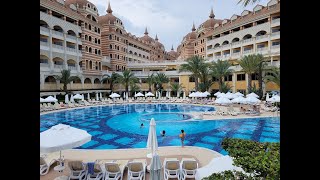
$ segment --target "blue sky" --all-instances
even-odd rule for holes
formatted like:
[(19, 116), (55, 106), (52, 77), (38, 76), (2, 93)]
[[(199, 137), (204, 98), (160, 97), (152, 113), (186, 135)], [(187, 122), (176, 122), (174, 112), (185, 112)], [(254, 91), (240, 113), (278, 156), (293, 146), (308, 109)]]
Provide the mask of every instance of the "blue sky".
[[(148, 28), (149, 36), (153, 37), (157, 34), (160, 42), (164, 44), (166, 50), (170, 51), (172, 44), (175, 50), (182, 40), (182, 39), (187, 33), (191, 32), (192, 24), (194, 22), (197, 29), (198, 26), (209, 18), (210, 11), (212, 6), (216, 19), (229, 19), (234, 14), (240, 14), (244, 10), (252, 10), (257, 4), (250, 5), (244, 8), (242, 4), (237, 4), (239, 0), (109, 0), (114, 14), (123, 21), (126, 31), (139, 37), (143, 36), (144, 31), (146, 26)], [(100, 15), (105, 15), (108, 2), (108, 0), (88, 0), (97, 6)], [(261, 0), (257, 3), (265, 6), (270, 0)]]

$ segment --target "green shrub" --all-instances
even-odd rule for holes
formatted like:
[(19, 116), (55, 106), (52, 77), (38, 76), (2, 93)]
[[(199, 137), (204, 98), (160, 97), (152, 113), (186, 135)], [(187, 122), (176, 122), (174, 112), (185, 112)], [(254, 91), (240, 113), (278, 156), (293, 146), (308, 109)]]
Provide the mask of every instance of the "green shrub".
[(227, 151), (231, 157), (234, 157), (234, 165), (242, 168), (249, 176), (240, 172), (225, 171), (220, 173), (215, 173), (204, 179), (204, 180), (219, 179), (231, 179), (229, 180), (238, 179), (264, 179), (271, 180), (280, 179), (280, 143), (262, 143), (249, 140), (240, 139), (232, 138), (225, 138), (222, 142), (223, 149)]

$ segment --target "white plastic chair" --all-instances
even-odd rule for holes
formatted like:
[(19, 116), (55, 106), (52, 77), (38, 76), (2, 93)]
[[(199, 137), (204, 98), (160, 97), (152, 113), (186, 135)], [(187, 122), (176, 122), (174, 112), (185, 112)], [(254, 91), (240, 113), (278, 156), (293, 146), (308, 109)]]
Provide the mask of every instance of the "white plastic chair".
[(82, 180), (86, 179), (87, 175), (87, 169), (85, 164), (81, 161), (70, 161), (69, 160), (68, 165), (70, 169), (70, 173), (69, 180), (73, 179), (77, 179)]
[(176, 158), (165, 158), (164, 163), (164, 178), (165, 180), (169, 180), (169, 178), (178, 178), (176, 179), (180, 180), (181, 176), (180, 175), (180, 164), (178, 159)]
[(181, 165), (180, 163), (181, 173), (181, 180), (185, 180), (187, 178), (195, 178), (197, 172), (198, 166), (198, 165), (197, 161), (193, 158), (182, 158)]

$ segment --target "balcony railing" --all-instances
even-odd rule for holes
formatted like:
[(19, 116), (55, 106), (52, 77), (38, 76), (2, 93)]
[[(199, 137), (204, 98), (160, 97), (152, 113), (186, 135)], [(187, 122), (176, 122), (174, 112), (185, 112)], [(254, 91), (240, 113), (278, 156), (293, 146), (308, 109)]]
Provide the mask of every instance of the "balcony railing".
[(73, 48), (66, 47), (66, 50), (69, 51), (77, 53), (78, 52), (77, 49)]
[(272, 49), (280, 48), (280, 44), (276, 45), (271, 46), (271, 50)]
[(242, 43), (242, 41), (239, 41), (231, 43), (233, 45), (237, 45), (241, 43)]
[(55, 48), (63, 50), (65, 48), (63, 46), (55, 44), (52, 44), (52, 47)]
[(259, 47), (261, 48), (257, 48), (257, 50), (258, 52), (268, 50), (268, 47)]
[(280, 22), (280, 18), (275, 18), (277, 19), (274, 19), (270, 22), (275, 23)]
[(244, 49), (243, 54), (247, 54), (252, 52), (254, 50), (252, 49), (248, 49), (250, 50), (245, 50)]
[(49, 46), (49, 43), (47, 42), (40, 41), (40, 45), (47, 46)]
[(262, 35), (260, 36), (256, 36), (256, 40), (262, 39), (265, 38), (266, 38), (270, 35)]
[(49, 29), (45, 27), (40, 26), (40, 30), (45, 32), (49, 33)]
[(233, 55), (231, 56), (239, 56), (241, 52), (235, 52), (231, 54)]
[(78, 69), (74, 66), (68, 66), (68, 69), (71, 70), (76, 70)]
[(250, 38), (250, 39), (243, 40), (243, 43), (249, 42), (254, 40), (254, 38)]
[(64, 65), (59, 65), (55, 64), (54, 67), (54, 68), (59, 69), (63, 69), (64, 67)]
[(275, 36), (280, 35), (280, 31), (276, 31), (278, 32), (274, 32), (270, 35), (272, 36)]
[(40, 67), (49, 67), (49, 64), (47, 63), (40, 63)]
[(63, 33), (55, 30), (53, 30), (52, 33), (58, 35), (59, 36), (63, 36)]
[(70, 35), (66, 35), (66, 37), (74, 40), (77, 40), (77, 37), (75, 36)]

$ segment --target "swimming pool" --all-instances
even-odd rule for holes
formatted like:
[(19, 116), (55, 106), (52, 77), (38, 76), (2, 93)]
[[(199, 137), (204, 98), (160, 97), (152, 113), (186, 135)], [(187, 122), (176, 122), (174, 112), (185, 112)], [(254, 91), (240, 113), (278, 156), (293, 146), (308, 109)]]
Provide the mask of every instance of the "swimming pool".
[[(224, 137), (230, 137), (255, 140), (261, 142), (280, 142), (280, 119), (270, 117), (266, 118), (262, 117), (255, 118), (229, 119), (212, 121), (208, 120), (199, 120), (201, 121), (192, 120), (192, 116), (186, 114), (190, 112), (197, 112), (214, 111), (214, 107), (182, 104), (130, 104), (128, 105), (121, 105), (101, 106), (77, 109), (46, 114), (40, 116), (40, 132), (44, 131), (54, 125), (61, 123), (85, 130), (92, 135), (92, 140), (78, 149), (111, 149), (134, 148), (145, 148), (148, 134), (149, 124), (149, 118), (153, 117), (155, 120), (159, 146), (180, 146), (180, 141), (178, 137), (181, 129), (185, 129), (186, 135), (185, 145), (190, 146), (196, 146), (208, 148), (224, 154), (228, 154), (219, 146)], [(166, 131), (166, 137), (159, 136), (162, 130)], [(140, 123), (144, 123), (145, 128), (140, 128)]]

